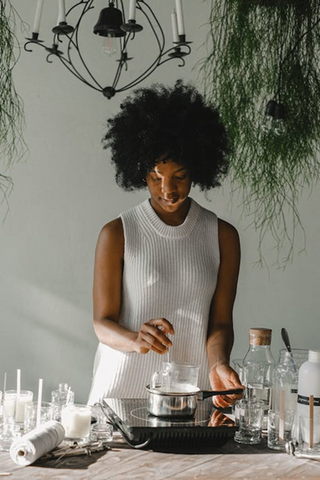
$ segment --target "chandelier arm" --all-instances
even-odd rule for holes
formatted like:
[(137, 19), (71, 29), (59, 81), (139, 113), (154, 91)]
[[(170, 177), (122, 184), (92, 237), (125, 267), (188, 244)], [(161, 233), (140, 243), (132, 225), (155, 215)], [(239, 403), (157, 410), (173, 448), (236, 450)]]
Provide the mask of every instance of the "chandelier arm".
[(29, 44), (38, 45), (45, 49), (47, 49), (47, 47), (41, 42), (43, 41), (37, 41), (30, 39), (24, 45), (24, 50), (27, 52), (32, 52), (34, 51), (30, 48), (27, 48), (27, 47)]
[[(123, 23), (126, 23), (125, 11), (124, 6), (123, 0), (120, 0), (121, 4), (122, 13), (123, 17)], [(138, 8), (138, 5), (137, 6)]]
[(73, 45), (77, 52), (82, 65), (85, 70), (90, 77), (100, 90), (102, 91), (102, 87), (93, 75), (89, 70), (83, 58), (78, 45), (78, 32), (77, 30), (76, 36), (76, 40), (74, 41), (72, 37), (72, 35), (65, 35), (68, 37), (69, 41), (67, 48), (68, 63), (71, 65), (75, 72), (83, 78), (81, 74), (75, 66), (72, 60), (70, 52), (72, 51), (71, 46), (72, 45)]
[[(129, 32), (125, 37), (121, 51), (121, 54), (118, 67), (112, 84), (112, 88), (116, 89), (116, 87), (120, 79), (121, 74), (123, 67), (126, 62), (126, 60), (124, 60), (124, 53), (126, 49), (130, 36), (130, 35), (135, 32)], [(121, 43), (121, 39), (120, 37), (120, 41)]]
[[(89, 0), (87, 1), (82, 1), (78, 4), (76, 6), (81, 3), (85, 4), (79, 19), (76, 25), (75, 29), (70, 35), (66, 35), (69, 41), (67, 48), (67, 53), (70, 64), (78, 76), (79, 75), (84, 78), (76, 68), (72, 60), (70, 52), (71, 52), (71, 45), (73, 45), (77, 52), (80, 60), (85, 70), (92, 80), (96, 85), (98, 90), (102, 92), (103, 88), (102, 85), (98, 82), (88, 68), (82, 56), (79, 46), (79, 39), (78, 39), (80, 24), (85, 14), (90, 10), (94, 8), (92, 5), (93, 0)], [(90, 84), (86, 80), (84, 83)], [(68, 13), (72, 10), (72, 6)], [(73, 38), (75, 35), (75, 41)]]
[(180, 60), (180, 64), (177, 66), (181, 67), (185, 66), (185, 61), (183, 57), (177, 56), (175, 57), (171, 57), (164, 60), (160, 63), (159, 62), (159, 66), (164, 64), (171, 60), (173, 60), (175, 58)]
[[(170, 60), (176, 58), (178, 58), (184, 63), (179, 66), (184, 66), (185, 62), (183, 57), (188, 56), (191, 52), (191, 47), (186, 43), (181, 42), (183, 43), (179, 43), (175, 46), (170, 48), (164, 52), (163, 51), (162, 59), (165, 55), (169, 55), (169, 58), (167, 58), (159, 63), (159, 66), (162, 65)], [(181, 47), (183, 47), (187, 49), (187, 51), (181, 51)]]
[(161, 40), (160, 38), (151, 22), (150, 18), (144, 10), (140, 7), (142, 13), (143, 13), (149, 24), (151, 29), (153, 32), (159, 47), (159, 54), (157, 57), (145, 71), (134, 80), (126, 85), (117, 91), (124, 91), (136, 86), (151, 75), (161, 63), (161, 58), (162, 58), (165, 45), (165, 40), (164, 33), (161, 26), (159, 22), (155, 16), (150, 6), (142, 0), (140, 0), (140, 4), (141, 3), (147, 7), (159, 28), (161, 35)]
[(72, 64), (72, 68), (68, 65), (70, 62), (65, 58), (61, 56), (57, 55), (60, 60), (65, 67), (66, 68), (77, 78), (85, 84), (93, 89), (97, 91), (102, 92), (102, 88), (98, 88), (90, 83), (75, 70), (73, 68), (74, 68)]
[(151, 64), (147, 70), (146, 70), (134, 80), (125, 86), (118, 90), (119, 91), (124, 91), (135, 86), (140, 83), (144, 80), (149, 77), (158, 66), (161, 58), (161, 57), (160, 53), (159, 55), (155, 61)]
[(165, 46), (165, 38), (163, 30), (160, 23), (159, 22), (150, 6), (143, 0), (139, 0), (139, 4), (142, 3), (149, 11), (158, 26), (159, 30), (161, 34), (161, 38), (162, 42), (160, 44), (160, 39), (156, 32), (156, 31), (151, 22), (146, 12), (142, 9), (140, 5), (139, 6), (140, 9), (146, 18), (154, 34), (157, 41), (160, 53), (162, 54)]

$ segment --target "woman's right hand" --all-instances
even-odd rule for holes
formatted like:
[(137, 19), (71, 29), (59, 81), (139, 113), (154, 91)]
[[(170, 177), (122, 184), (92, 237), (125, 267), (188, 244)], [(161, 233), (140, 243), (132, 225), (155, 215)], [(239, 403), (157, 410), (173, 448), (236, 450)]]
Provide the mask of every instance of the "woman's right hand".
[(166, 336), (169, 334), (174, 334), (174, 330), (172, 324), (167, 320), (163, 318), (158, 318), (156, 319), (152, 319), (142, 325), (140, 330), (137, 334), (136, 338), (134, 342), (134, 351), (141, 354), (146, 354), (151, 350), (161, 355), (166, 353), (168, 349), (172, 346), (172, 341)]

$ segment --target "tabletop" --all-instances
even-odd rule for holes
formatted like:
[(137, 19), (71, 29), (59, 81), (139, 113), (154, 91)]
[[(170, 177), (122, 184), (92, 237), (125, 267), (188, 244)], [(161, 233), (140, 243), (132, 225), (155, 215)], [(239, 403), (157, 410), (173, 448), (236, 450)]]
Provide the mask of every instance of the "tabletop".
[(182, 480), (237, 479), (254, 480), (311, 479), (320, 480), (320, 460), (303, 459), (289, 456), (285, 453), (278, 453), (267, 448), (265, 441), (256, 446), (240, 445), (232, 440), (209, 453), (199, 454), (187, 454), (167, 453), (135, 449), (128, 447), (117, 432), (113, 441), (109, 443), (111, 449), (91, 454), (43, 461), (39, 460), (32, 465), (25, 467), (18, 466), (12, 461), (8, 452), (0, 452), (0, 476), (6, 474), (6, 478), (18, 479), (47, 480), (92, 480), (163, 480), (167, 479)]

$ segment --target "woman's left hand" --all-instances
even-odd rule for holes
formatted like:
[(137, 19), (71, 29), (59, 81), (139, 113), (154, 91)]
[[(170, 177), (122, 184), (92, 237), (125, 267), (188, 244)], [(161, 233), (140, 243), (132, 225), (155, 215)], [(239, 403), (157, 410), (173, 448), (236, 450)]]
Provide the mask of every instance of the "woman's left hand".
[[(212, 390), (226, 390), (238, 388), (245, 388), (241, 383), (239, 379), (238, 374), (227, 364), (217, 364), (210, 369), (209, 378)], [(229, 395), (218, 395), (213, 397), (213, 402), (216, 407), (222, 408), (226, 408), (235, 403), (235, 401), (242, 398), (243, 394), (231, 394)]]

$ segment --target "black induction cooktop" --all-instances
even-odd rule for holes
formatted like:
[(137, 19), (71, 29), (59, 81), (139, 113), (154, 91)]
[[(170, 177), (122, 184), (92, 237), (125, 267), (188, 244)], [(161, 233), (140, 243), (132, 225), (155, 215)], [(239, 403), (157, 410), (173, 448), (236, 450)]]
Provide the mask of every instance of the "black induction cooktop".
[(194, 417), (184, 419), (160, 418), (149, 414), (147, 410), (147, 399), (125, 399), (105, 398), (101, 405), (108, 420), (122, 435), (131, 447), (136, 448), (175, 452), (205, 452), (224, 445), (229, 439), (233, 438), (236, 428), (232, 420), (222, 412), (214, 408), (211, 399), (198, 402)]

